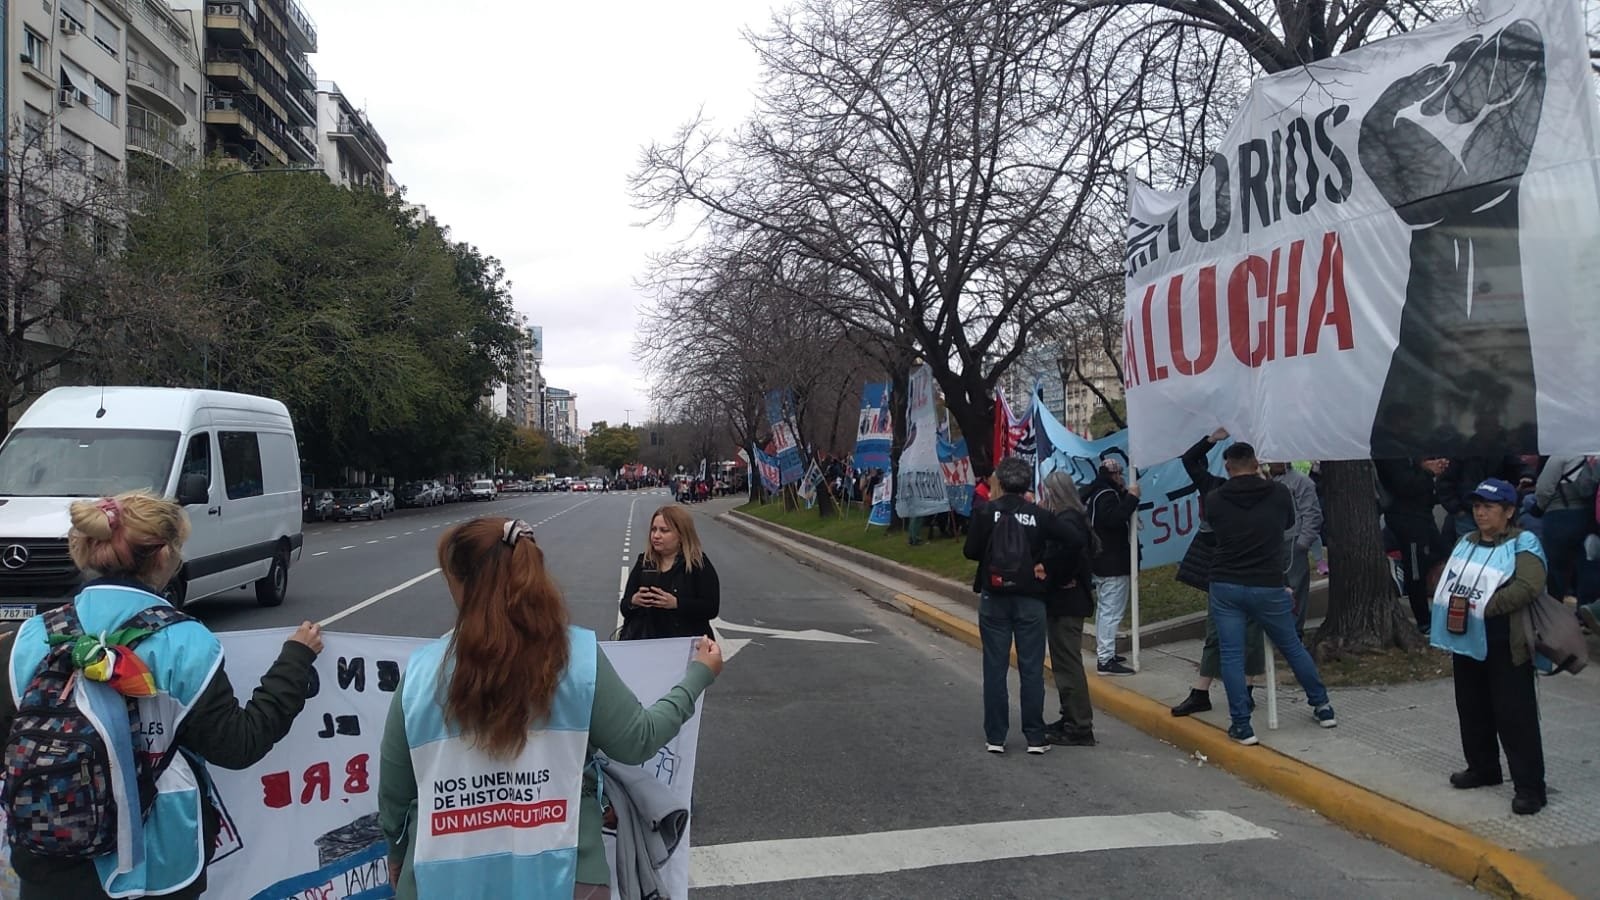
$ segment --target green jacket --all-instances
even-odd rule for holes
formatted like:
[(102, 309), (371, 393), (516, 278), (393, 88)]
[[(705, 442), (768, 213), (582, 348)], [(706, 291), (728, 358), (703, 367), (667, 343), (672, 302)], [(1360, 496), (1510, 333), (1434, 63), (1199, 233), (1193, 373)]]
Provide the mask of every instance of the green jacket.
[[(1534, 553), (1522, 552), (1515, 556), (1515, 570), (1513, 576), (1492, 595), (1484, 610), (1485, 619), (1509, 615), (1510, 650), (1513, 666), (1529, 662), (1532, 635), (1528, 609), (1545, 591), (1547, 576), (1545, 565)], [(1497, 540), (1490, 541), (1483, 539), (1479, 532), (1473, 531), (1463, 539), (1483, 547), (1497, 546), (1516, 540), (1523, 530), (1513, 526)]]
[[(701, 663), (691, 663), (681, 682), (646, 710), (616, 672), (602, 651), (597, 656), (595, 689), (588, 742), (588, 757), (598, 750), (619, 763), (633, 765), (645, 763), (667, 744), (694, 713), (696, 700), (716, 677)], [(417, 818), (417, 789), (401, 700), (404, 684), (394, 693), (381, 745), (379, 796), (380, 823), (390, 845), (389, 863), (402, 865), (400, 878), (394, 886), (398, 900), (415, 900), (418, 895), (412, 867), (414, 845), (412, 827)], [(577, 882), (589, 884), (609, 884), (610, 876), (602, 839), (602, 818), (591, 773), (585, 772), (580, 810)]]

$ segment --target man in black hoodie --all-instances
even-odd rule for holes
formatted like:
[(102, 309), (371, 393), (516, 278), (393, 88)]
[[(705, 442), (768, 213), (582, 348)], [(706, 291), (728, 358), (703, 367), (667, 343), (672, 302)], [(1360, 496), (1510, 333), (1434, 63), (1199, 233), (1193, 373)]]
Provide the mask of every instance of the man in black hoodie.
[(1297, 636), (1292, 597), (1285, 580), (1288, 561), (1284, 535), (1296, 522), (1293, 498), (1282, 484), (1264, 478), (1253, 447), (1240, 441), (1223, 452), (1229, 480), (1205, 496), (1205, 511), (1217, 541), (1212, 567), (1209, 600), (1220, 642), (1222, 676), (1228, 697), (1231, 726), (1228, 734), (1236, 741), (1249, 746), (1258, 743), (1250, 720), (1251, 712), (1244, 668), (1245, 629), (1248, 621), (1256, 621), (1287, 660), (1308, 697), (1317, 723), (1328, 729), (1338, 724), (1313, 659)]
[(1089, 521), (1099, 538), (1100, 550), (1091, 562), (1096, 599), (1097, 670), (1099, 675), (1126, 676), (1136, 674), (1116, 652), (1117, 633), (1128, 607), (1133, 569), (1130, 548), (1130, 534), (1139, 503), (1139, 486), (1127, 487), (1122, 461), (1114, 456), (1103, 457), (1096, 480), (1081, 492)]
[(1044, 716), (1043, 662), (1047, 643), (1047, 582), (1034, 571), (1045, 559), (1046, 539), (1062, 544), (1070, 554), (1082, 552), (1084, 541), (1057, 517), (1025, 498), (1034, 476), (1032, 467), (1017, 456), (1001, 460), (994, 473), (1000, 494), (973, 512), (964, 548), (964, 556), (979, 563), (973, 589), (980, 594), (979, 625), (982, 644), (982, 673), (986, 748), (990, 753), (1003, 754), (1009, 725), (1008, 673), (1011, 648), (1014, 640), (1020, 688), (1021, 724), (1029, 754), (1042, 754), (1050, 748)]

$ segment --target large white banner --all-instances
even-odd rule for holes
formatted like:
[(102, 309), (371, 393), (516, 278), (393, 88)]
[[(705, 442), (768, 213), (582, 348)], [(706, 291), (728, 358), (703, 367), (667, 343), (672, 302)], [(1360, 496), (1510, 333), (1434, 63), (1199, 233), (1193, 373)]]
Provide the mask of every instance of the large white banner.
[[(207, 896), (235, 900), (374, 900), (391, 897), (387, 867), (387, 846), (377, 822), (379, 747), (389, 706), (410, 654), (427, 642), (421, 639), (326, 633), (324, 651), (318, 659), (315, 693), (289, 733), (260, 764), (238, 773), (210, 767), (226, 809), (224, 831), (208, 877)], [(601, 649), (644, 704), (652, 703), (680, 681), (692, 652), (692, 638), (600, 644)], [(229, 676), (241, 701), (247, 700), (292, 629), (221, 633)], [(699, 726), (699, 711), (645, 768), (680, 795), (687, 810), (692, 790)], [(688, 832), (664, 872), (663, 883), (675, 900), (688, 896)]]
[(948, 512), (950, 508), (938, 451), (938, 433), (935, 386), (930, 367), (923, 365), (912, 370), (909, 378), (907, 424), (907, 442), (901, 453), (895, 486), (895, 510), (901, 518), (938, 515)]
[(1220, 424), (1273, 460), (1482, 454), (1514, 449), (1556, 454), (1600, 449), (1600, 419), (1587, 381), (1600, 364), (1600, 305), (1593, 297), (1600, 275), (1600, 195), (1595, 98), (1581, 5), (1567, 0), (1489, 0), (1465, 15), (1256, 83), (1197, 183), (1169, 193), (1131, 184), (1124, 355), (1133, 462), (1143, 467), (1171, 458)]

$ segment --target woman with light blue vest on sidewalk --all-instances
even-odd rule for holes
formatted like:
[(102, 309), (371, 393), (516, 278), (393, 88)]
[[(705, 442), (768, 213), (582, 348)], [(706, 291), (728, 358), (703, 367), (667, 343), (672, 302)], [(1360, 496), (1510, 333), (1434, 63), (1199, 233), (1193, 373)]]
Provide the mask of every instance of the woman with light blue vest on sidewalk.
[(11, 862), (21, 881), (21, 900), (112, 897), (198, 898), (207, 889), (206, 872), (222, 822), (207, 765), (242, 770), (258, 762), (286, 735), (305, 702), (321, 640), (319, 627), (305, 622), (286, 643), (247, 705), (241, 707), (223, 667), (222, 645), (204, 625), (175, 610), (158, 593), (179, 570), (190, 524), (178, 503), (138, 492), (72, 504), (68, 546), (73, 562), (91, 578), (68, 605), (30, 619), (14, 634), (0, 636), (0, 649), (9, 659), (0, 696), (0, 730), (6, 734), (4, 805), (10, 819)]
[(620, 764), (637, 765), (653, 757), (694, 713), (694, 702), (722, 669), (721, 651), (713, 640), (701, 638), (681, 683), (646, 710), (600, 652), (593, 632), (568, 625), (567, 609), (528, 524), (519, 520), (482, 517), (448, 531), (441, 540), (438, 560), (459, 615), (452, 634), (414, 653), (391, 707), (382, 742), (379, 793), (380, 823), (389, 842), (391, 880), (398, 898), (608, 898), (610, 877), (602, 840), (602, 815), (591, 764), (596, 749)]
[(1455, 694), (1466, 768), (1449, 776), (1452, 787), (1469, 790), (1503, 783), (1499, 749), (1503, 748), (1514, 785), (1513, 813), (1524, 815), (1538, 813), (1546, 804), (1546, 787), (1528, 609), (1544, 593), (1547, 563), (1539, 539), (1513, 524), (1519, 498), (1514, 487), (1501, 479), (1486, 479), (1470, 495), (1476, 530), (1459, 539), (1447, 561), (1432, 603), (1431, 644), (1452, 653)]

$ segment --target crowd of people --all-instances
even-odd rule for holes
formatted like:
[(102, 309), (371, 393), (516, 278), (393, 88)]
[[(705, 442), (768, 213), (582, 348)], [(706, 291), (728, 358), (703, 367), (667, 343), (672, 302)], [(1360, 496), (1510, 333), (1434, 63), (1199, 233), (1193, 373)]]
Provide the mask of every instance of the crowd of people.
[[(1514, 785), (1513, 812), (1528, 816), (1546, 807), (1547, 796), (1535, 682), (1537, 671), (1554, 669), (1534, 651), (1533, 609), (1547, 588), (1594, 632), (1600, 634), (1600, 533), (1595, 526), (1600, 465), (1594, 457), (1380, 460), (1375, 493), (1400, 596), (1407, 599), (1421, 634), (1450, 655), (1465, 768), (1448, 776), (1451, 786), (1464, 790), (1503, 783), (1502, 750)], [(1108, 677), (1135, 674), (1116, 653), (1116, 638), (1137, 564), (1130, 536), (1139, 499), (1116, 456), (1107, 455), (1093, 483), (1080, 490), (1060, 471), (1035, 484), (1034, 467), (1016, 456), (1002, 460), (979, 492), (963, 550), (975, 563), (983, 657), (983, 727), (987, 752), (1004, 754), (1010, 725), (1007, 673), (1014, 648), (1020, 683), (1020, 723), (1028, 754), (1044, 754), (1052, 745), (1091, 746), (1095, 743), (1082, 646), (1085, 621), (1095, 617), (1097, 673)], [(1174, 717), (1211, 710), (1210, 687), (1220, 677), (1227, 693), (1230, 737), (1244, 746), (1259, 743), (1252, 724), (1255, 685), (1264, 674), (1268, 639), (1292, 669), (1318, 726), (1333, 729), (1339, 720), (1304, 637), (1312, 571), (1322, 550), (1325, 498), (1315, 477), (1288, 463), (1263, 464), (1250, 444), (1237, 440), (1222, 450), (1226, 477), (1211, 474), (1208, 457), (1230, 435), (1219, 428), (1184, 453), (1183, 466), (1200, 494), (1200, 525), (1179, 569), (1178, 580), (1207, 593), (1207, 631), (1197, 680)], [(1059, 700), (1059, 718), (1045, 722), (1043, 661), (1049, 652)]]
[[(629, 814), (611, 800), (627, 783), (605, 764), (638, 765), (653, 757), (693, 715), (697, 699), (722, 671), (722, 655), (711, 627), (720, 606), (720, 584), (686, 510), (670, 504), (652, 514), (648, 549), (639, 555), (620, 603), (623, 639), (694, 637), (694, 656), (678, 685), (646, 709), (597, 648), (596, 633), (574, 626), (530, 525), (520, 520), (484, 516), (453, 527), (439, 539), (439, 566), (456, 615), (452, 631), (413, 654), (394, 696), (382, 737), (378, 793), (380, 826), (388, 841), (390, 882), (398, 898), (495, 895), (508, 883), (536, 897), (608, 898), (610, 877), (601, 827)], [(223, 822), (207, 767), (243, 769), (255, 764), (288, 735), (315, 684), (313, 665), (323, 647), (320, 627), (307, 621), (293, 633), (244, 705), (237, 701), (215, 633), (168, 604), (159, 593), (181, 565), (189, 520), (177, 502), (138, 492), (72, 504), (69, 547), (74, 563), (92, 576), (70, 604), (29, 620), (0, 639), (0, 655), (9, 660), (0, 690), (0, 727), (7, 735), (4, 804), (11, 860), (25, 900), (155, 895), (197, 899), (207, 887), (206, 874)], [(570, 798), (577, 809), (575, 828), (555, 831), (508, 827), (480, 829), (463, 841), (431, 825), (442, 785), (464, 772), (542, 772), (570, 779), (540, 788), (548, 799)], [(575, 866), (548, 866), (551, 849), (573, 851)]]

